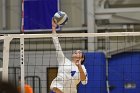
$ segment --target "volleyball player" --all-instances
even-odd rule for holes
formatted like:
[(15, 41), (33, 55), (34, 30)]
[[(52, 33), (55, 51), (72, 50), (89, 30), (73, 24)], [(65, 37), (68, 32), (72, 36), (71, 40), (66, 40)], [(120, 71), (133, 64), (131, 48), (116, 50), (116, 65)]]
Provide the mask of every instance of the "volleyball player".
[(67, 59), (64, 55), (59, 42), (58, 37), (55, 36), (57, 24), (52, 20), (52, 33), (54, 34), (53, 41), (54, 44), (56, 49), (56, 53), (58, 64), (58, 71), (57, 76), (52, 82), (50, 88), (52, 91), (52, 93), (77, 93), (77, 86), (81, 81), (82, 83), (83, 84), (87, 84), (87, 73), (84, 65), (83, 64), (84, 59), (84, 55), (82, 51), (80, 50), (76, 50), (72, 55), (72, 60), (71, 62), (68, 58)]

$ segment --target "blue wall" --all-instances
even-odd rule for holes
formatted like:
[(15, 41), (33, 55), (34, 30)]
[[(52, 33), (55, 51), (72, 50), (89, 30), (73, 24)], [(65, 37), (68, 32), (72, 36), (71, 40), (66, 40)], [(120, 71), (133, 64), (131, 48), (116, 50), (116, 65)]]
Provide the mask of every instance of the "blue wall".
[[(114, 88), (109, 92), (112, 93), (139, 93), (140, 91), (140, 53), (138, 52), (126, 52), (128, 53), (123, 53), (112, 56), (111, 60), (110, 58), (109, 61), (109, 84)], [(136, 88), (129, 88), (129, 89), (124, 87), (124, 85), (127, 83), (134, 83), (136, 84)]]
[(84, 63), (87, 70), (88, 76), (88, 83), (89, 84), (85, 85), (80, 84), (78, 89), (78, 93), (106, 93), (106, 78), (105, 74), (106, 70), (105, 61), (106, 61), (105, 59), (105, 55), (102, 53), (96, 52), (92, 52), (90, 53), (86, 53), (85, 56), (86, 60), (85, 58), (85, 63)]

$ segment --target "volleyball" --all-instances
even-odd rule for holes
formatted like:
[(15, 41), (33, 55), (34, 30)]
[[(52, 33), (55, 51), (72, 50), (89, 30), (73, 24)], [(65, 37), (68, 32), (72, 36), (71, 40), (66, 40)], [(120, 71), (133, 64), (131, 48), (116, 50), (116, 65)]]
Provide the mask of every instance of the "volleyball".
[(68, 17), (66, 13), (62, 11), (59, 11), (55, 13), (53, 17), (54, 22), (58, 25), (61, 26), (65, 25), (67, 23), (68, 19)]

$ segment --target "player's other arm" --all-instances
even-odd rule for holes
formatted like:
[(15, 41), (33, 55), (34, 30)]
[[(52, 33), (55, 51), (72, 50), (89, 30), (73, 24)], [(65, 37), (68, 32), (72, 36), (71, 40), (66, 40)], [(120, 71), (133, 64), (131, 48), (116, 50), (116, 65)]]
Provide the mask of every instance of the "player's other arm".
[(87, 72), (84, 66), (85, 65), (77, 64), (78, 69), (80, 74), (80, 79), (83, 85), (84, 83), (84, 85), (87, 84), (88, 79), (87, 74)]
[(85, 81), (87, 77), (86, 72), (85, 73), (82, 67), (82, 65), (81, 65), (79, 66), (78, 67), (80, 74), (80, 79), (81, 81)]
[(53, 88), (53, 92), (58, 93), (63, 93), (61, 90), (55, 87)]

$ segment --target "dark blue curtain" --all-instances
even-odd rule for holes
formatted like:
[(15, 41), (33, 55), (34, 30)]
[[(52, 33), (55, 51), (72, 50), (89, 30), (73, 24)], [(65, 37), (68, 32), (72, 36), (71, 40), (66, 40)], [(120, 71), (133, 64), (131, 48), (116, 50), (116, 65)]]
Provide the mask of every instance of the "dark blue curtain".
[[(139, 93), (140, 91), (140, 52), (124, 52), (126, 53), (117, 54), (111, 57), (111, 59), (109, 61), (109, 83), (111, 87), (113, 87), (110, 91), (110, 93)], [(129, 86), (129, 88), (125, 87), (126, 84), (132, 84), (135, 86), (133, 87)]]
[(107, 93), (106, 86), (106, 65), (105, 54), (101, 52), (87, 52), (89, 53), (85, 53), (85, 62), (84, 64), (88, 74), (88, 81), (87, 85), (83, 85), (80, 83), (78, 87), (78, 93)]
[(56, 12), (58, 11), (58, 0), (25, 0), (24, 3), (24, 28), (25, 32), (27, 30), (44, 29), (51, 29), (51, 20), (53, 16), (55, 13)]

